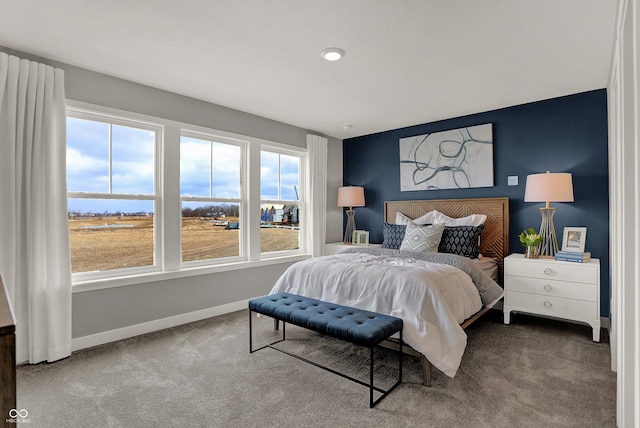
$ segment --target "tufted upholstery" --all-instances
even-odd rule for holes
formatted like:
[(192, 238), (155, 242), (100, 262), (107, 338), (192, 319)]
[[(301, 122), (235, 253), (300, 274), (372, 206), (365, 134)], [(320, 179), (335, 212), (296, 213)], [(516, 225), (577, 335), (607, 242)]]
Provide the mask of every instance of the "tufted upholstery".
[(293, 294), (283, 292), (276, 294), (255, 299), (249, 301), (249, 310), (256, 312), (302, 327), (324, 334), (361, 345), (371, 347), (403, 329), (403, 321), (399, 318), (326, 302)]

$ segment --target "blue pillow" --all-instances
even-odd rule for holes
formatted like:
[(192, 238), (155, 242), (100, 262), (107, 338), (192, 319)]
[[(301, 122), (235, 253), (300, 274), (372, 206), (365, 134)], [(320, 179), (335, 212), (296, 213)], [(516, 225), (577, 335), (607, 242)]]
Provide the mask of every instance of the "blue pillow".
[(400, 249), (400, 247), (404, 238), (406, 229), (406, 225), (398, 225), (385, 222), (383, 226), (383, 241), (382, 248), (396, 249)]
[(477, 226), (465, 226), (445, 227), (439, 246), (438, 251), (444, 253), (450, 253), (475, 259), (479, 256), (480, 252), (479, 243), (479, 239), (484, 228), (484, 224)]

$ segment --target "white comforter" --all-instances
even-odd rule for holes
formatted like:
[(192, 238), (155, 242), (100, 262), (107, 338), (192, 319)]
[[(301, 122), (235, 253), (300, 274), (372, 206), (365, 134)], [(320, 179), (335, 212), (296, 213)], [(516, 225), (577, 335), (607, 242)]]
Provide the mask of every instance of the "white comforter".
[(450, 377), (454, 376), (460, 364), (466, 344), (467, 337), (459, 324), (482, 308), (480, 295), (470, 276), (456, 267), (397, 255), (359, 253), (355, 252), (315, 258), (296, 263), (289, 268), (276, 283), (270, 293), (287, 292), (353, 307), (399, 317), (404, 321), (403, 333), (405, 342), (428, 358), (433, 365)]

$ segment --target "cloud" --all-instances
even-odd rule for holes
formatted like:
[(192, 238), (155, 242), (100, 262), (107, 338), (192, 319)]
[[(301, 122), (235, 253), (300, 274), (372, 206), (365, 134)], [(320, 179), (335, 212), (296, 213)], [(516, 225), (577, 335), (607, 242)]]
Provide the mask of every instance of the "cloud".
[(68, 191), (89, 192), (108, 192), (109, 186), (108, 167), (108, 160), (97, 159), (86, 155), (72, 148), (67, 148), (66, 160), (67, 166), (67, 187)]
[[(131, 194), (154, 194), (155, 133), (149, 130), (113, 125), (110, 136), (109, 124), (90, 120), (67, 117), (67, 190), (73, 192), (109, 193), (110, 166), (111, 170), (112, 193)], [(110, 140), (111, 142), (111, 163), (110, 158)]]
[(155, 160), (155, 132), (147, 130), (115, 125), (112, 128), (112, 192), (123, 194), (154, 194)]
[[(264, 151), (261, 154), (261, 199), (266, 199), (297, 200), (296, 191), (300, 192), (299, 183), (299, 157)], [(280, 196), (278, 196), (278, 189), (280, 189)]]
[[(110, 132), (109, 124), (90, 120), (67, 117), (67, 186), (69, 192), (109, 193), (109, 184), (111, 179), (112, 193), (154, 195), (156, 156), (155, 132), (148, 130), (118, 125), (113, 125)], [(180, 192), (182, 196), (193, 196), (219, 198), (240, 198), (241, 162), (242, 151), (240, 146), (202, 139), (182, 136), (180, 140)], [(260, 171), (261, 179), (261, 199), (278, 199), (278, 188), (281, 200), (296, 200), (299, 189), (300, 158), (262, 150)], [(75, 198), (69, 200), (69, 210), (75, 211), (103, 213), (120, 211), (127, 212), (153, 212), (153, 201), (104, 200)]]
[(240, 198), (240, 174), (241, 150), (239, 146), (186, 137), (181, 137), (180, 151), (181, 155), (180, 165), (181, 195), (186, 196), (195, 196), (221, 198)]

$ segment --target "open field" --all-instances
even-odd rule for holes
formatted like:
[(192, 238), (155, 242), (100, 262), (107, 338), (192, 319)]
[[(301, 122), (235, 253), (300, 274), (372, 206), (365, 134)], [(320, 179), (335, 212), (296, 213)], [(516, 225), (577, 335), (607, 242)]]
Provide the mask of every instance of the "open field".
[[(153, 217), (132, 216), (110, 217), (77, 217), (69, 221), (72, 267), (73, 273), (97, 271), (153, 265)], [(239, 255), (239, 230), (228, 230), (223, 226), (216, 226), (208, 219), (201, 219), (197, 217), (185, 217), (182, 221), (182, 261), (190, 261), (235, 256)], [(285, 228), (261, 228), (261, 248), (262, 252), (296, 249), (298, 245), (299, 230)], [(228, 221), (237, 221), (237, 219), (227, 218)]]

